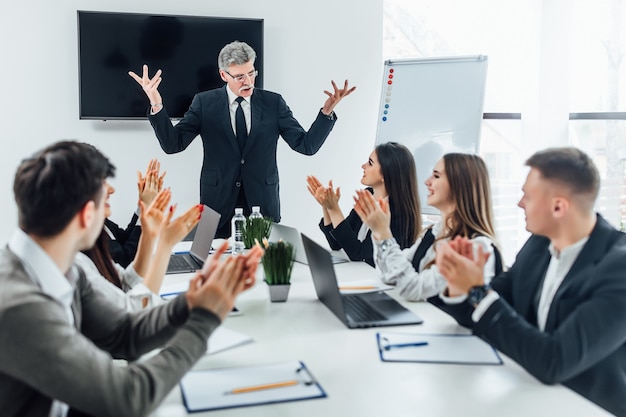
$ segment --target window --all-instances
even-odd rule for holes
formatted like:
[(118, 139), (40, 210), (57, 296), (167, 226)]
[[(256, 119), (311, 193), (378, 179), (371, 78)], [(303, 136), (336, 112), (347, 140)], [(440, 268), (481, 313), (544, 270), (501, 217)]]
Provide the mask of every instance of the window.
[(522, 2), (504, 2), (496, 0), (476, 0), (469, 2), (450, 0), (384, 0), (383, 45), (383, 59), (487, 54), (489, 61), (483, 120), (479, 152), (486, 162), (490, 172), (498, 237), (502, 244), (506, 263), (511, 265), (515, 254), (527, 238), (522, 210), (517, 207), (527, 169), (523, 167), (525, 159), (537, 150), (552, 146), (576, 145), (593, 157), (601, 173), (603, 184), (597, 208), (616, 228), (626, 224), (625, 180), (626, 134), (626, 70), (620, 59), (626, 46), (626, 7), (618, 0), (533, 0)]

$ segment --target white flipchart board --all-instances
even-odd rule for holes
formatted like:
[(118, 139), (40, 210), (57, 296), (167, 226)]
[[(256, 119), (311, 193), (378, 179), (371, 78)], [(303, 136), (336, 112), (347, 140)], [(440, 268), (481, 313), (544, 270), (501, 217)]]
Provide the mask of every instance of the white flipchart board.
[(377, 144), (392, 141), (402, 143), (414, 154), (416, 164), (422, 212), (428, 214), (439, 213), (436, 209), (426, 204), (427, 191), (424, 182), (430, 175), (434, 164), (447, 152), (477, 153), (479, 144), (482, 119), (487, 67), (487, 55), (455, 57), (394, 60), (385, 61), (376, 140)]

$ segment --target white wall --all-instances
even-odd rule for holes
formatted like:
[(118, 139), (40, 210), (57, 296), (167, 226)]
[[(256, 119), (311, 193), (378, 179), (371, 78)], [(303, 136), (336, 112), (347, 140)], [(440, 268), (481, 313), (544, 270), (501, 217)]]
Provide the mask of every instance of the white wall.
[[(382, 65), (382, 0), (298, 2), (283, 0), (220, 2), (201, 0), (178, 2), (159, 0), (97, 0), (88, 2), (75, 0), (24, 0), (13, 2), (0, 16), (0, 110), (3, 120), (0, 130), (0, 194), (4, 196), (0, 209), (0, 244), (4, 244), (16, 226), (16, 211), (12, 189), (13, 175), (21, 159), (52, 142), (62, 139), (76, 139), (94, 144), (106, 154), (118, 168), (114, 185), (118, 192), (112, 197), (113, 219), (121, 224), (128, 221), (136, 204), (136, 170), (144, 170), (149, 158), (158, 157), (167, 173), (166, 185), (170, 186), (181, 210), (197, 202), (199, 173), (201, 162), (201, 143), (199, 138), (182, 154), (164, 155), (147, 121), (87, 121), (78, 119), (77, 10), (88, 10), (256, 18), (265, 18), (265, 88), (282, 94), (298, 120), (307, 128), (325, 99), (323, 89), (331, 89), (330, 80), (342, 81), (346, 78), (359, 88), (336, 108), (339, 119), (327, 142), (315, 156), (306, 157), (291, 151), (282, 140), (278, 149), (283, 223), (299, 225), (303, 231), (319, 239), (322, 233), (316, 228), (322, 211), (305, 189), (305, 175), (314, 174), (324, 181), (331, 179), (344, 190), (341, 204), (346, 212), (350, 209), (352, 190), (358, 188), (361, 175), (360, 165), (365, 161), (374, 145)], [(142, 63), (138, 62), (133, 70), (139, 71)]]

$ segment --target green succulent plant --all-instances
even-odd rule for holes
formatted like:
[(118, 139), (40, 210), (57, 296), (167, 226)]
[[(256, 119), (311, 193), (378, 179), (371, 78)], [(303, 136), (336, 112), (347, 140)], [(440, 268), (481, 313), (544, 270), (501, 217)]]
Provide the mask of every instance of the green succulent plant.
[(291, 274), (294, 262), (295, 249), (293, 245), (287, 242), (281, 241), (269, 243), (265, 238), (264, 242), (265, 252), (262, 258), (262, 263), (265, 275), (265, 280), (270, 285), (285, 285), (290, 283)]
[(254, 245), (256, 241), (261, 242), (265, 239), (269, 238), (273, 222), (271, 218), (265, 217), (261, 218), (247, 218), (244, 224), (243, 235), (244, 244), (246, 249), (250, 249)]

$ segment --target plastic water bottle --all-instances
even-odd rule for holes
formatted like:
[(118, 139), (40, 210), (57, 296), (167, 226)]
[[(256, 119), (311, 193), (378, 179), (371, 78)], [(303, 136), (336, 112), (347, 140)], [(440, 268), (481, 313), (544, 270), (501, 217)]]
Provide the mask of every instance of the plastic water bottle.
[(243, 208), (235, 208), (235, 214), (232, 219), (232, 235), (231, 233), (232, 241), (232, 254), (235, 255), (243, 253), (245, 247), (243, 237), (243, 231), (245, 222), (245, 218), (243, 214)]
[(250, 219), (259, 218), (263, 218), (263, 217), (260, 211), (260, 207), (258, 206), (252, 206), (252, 211), (249, 217)]

